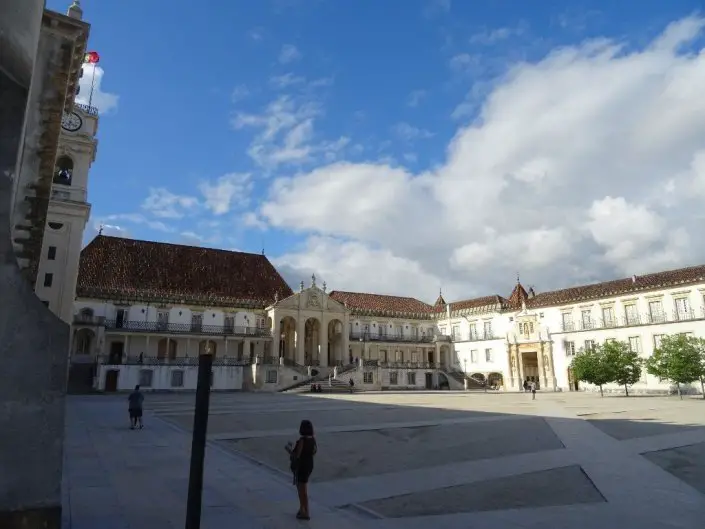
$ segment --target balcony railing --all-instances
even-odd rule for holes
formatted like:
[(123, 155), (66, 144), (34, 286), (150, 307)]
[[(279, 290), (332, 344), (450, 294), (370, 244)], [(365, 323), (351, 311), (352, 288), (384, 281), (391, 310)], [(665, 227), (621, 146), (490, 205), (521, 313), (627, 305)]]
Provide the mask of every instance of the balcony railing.
[(359, 333), (353, 332), (349, 334), (349, 340), (368, 342), (396, 342), (419, 343), (429, 343), (433, 342), (434, 338), (432, 335), (427, 335), (415, 336), (395, 334), (395, 333), (382, 335), (373, 333), (357, 332)]
[(457, 333), (452, 336), (452, 341), (484, 341), (502, 339), (501, 337), (497, 336), (492, 333)]
[(705, 318), (705, 308), (701, 308), (699, 312), (693, 309), (686, 311), (677, 311), (669, 314), (665, 312), (650, 314), (639, 314), (610, 319), (598, 319), (586, 320), (582, 319), (574, 322), (563, 322), (561, 326), (561, 332), (570, 332), (595, 330), (630, 327), (636, 326), (689, 321), (701, 319)]
[(398, 369), (402, 370), (407, 369), (439, 369), (443, 367), (443, 365), (434, 363), (424, 362), (400, 361), (378, 361), (376, 366), (384, 368), (393, 369)]
[(97, 107), (87, 105), (83, 104), (75, 103), (73, 108), (77, 108), (81, 110), (87, 114), (94, 116), (98, 116), (98, 111)]
[(170, 334), (192, 334), (218, 336), (235, 336), (266, 337), (271, 337), (271, 331), (265, 328), (236, 326), (230, 325), (219, 326), (213, 325), (206, 325), (195, 323), (175, 323), (132, 321), (105, 320), (105, 329), (114, 330), (136, 332), (146, 332)]
[[(139, 356), (130, 356), (121, 358), (110, 355), (100, 355), (97, 359), (97, 363), (105, 365), (116, 365), (173, 366), (179, 367), (198, 366), (199, 362), (198, 357), (177, 357), (171, 358), (167, 357)], [(255, 362), (255, 359), (246, 355), (241, 358), (233, 356), (214, 356), (213, 361), (213, 366), (234, 365), (248, 365)]]

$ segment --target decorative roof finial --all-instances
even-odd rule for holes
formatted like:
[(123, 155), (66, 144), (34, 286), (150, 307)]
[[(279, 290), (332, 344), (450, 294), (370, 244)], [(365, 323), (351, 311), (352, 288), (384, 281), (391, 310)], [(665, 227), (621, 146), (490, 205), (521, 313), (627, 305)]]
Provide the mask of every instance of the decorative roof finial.
[(304, 288), (304, 283), (303, 279), (300, 283), (300, 291), (303, 292)]
[(102, 235), (103, 229), (104, 229), (104, 225), (102, 224), (100, 224), (98, 234), (99, 236)]
[(520, 275), (518, 271), (517, 274), (517, 284), (520, 284)]
[(315, 274), (312, 274), (311, 279), (312, 279), (312, 283), (311, 286), (314, 287), (316, 286), (316, 278)]
[(323, 292), (325, 293), (327, 289), (327, 286), (325, 281), (324, 280), (322, 287)]
[(279, 298), (279, 291), (276, 291), (274, 296), (274, 300), (275, 304), (278, 302)]

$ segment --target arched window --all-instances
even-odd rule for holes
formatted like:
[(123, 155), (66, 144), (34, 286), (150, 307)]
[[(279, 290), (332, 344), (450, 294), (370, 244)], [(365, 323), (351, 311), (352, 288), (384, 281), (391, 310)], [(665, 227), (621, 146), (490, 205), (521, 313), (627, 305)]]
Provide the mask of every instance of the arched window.
[(65, 155), (61, 155), (57, 160), (55, 168), (53, 182), (56, 184), (71, 185), (74, 166), (71, 158)]

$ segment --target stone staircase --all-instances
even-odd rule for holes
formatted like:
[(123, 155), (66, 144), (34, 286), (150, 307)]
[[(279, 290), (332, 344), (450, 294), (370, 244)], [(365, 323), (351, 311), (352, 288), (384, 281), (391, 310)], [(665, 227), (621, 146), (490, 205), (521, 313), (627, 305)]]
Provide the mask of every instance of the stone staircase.
[(445, 371), (446, 374), (462, 386), (464, 385), (465, 380), (467, 380), (467, 390), (479, 390), (486, 389), (486, 385), (484, 380), (481, 380), (471, 376), (460, 370), (454, 369), (449, 371)]
[[(282, 392), (291, 393), (310, 393), (312, 384), (320, 384), (322, 393), (350, 393), (350, 387), (348, 382), (335, 378), (330, 379), (326, 378), (322, 380), (308, 380), (299, 385), (282, 390)], [(354, 385), (353, 392), (358, 392), (360, 391), (358, 387)]]

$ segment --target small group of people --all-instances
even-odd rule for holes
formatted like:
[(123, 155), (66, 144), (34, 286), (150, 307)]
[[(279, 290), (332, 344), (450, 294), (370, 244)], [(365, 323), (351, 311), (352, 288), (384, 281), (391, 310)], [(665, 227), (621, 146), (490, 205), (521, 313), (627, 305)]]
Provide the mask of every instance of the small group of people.
[(140, 390), (140, 386), (136, 385), (134, 390), (128, 395), (128, 410), (131, 424), (130, 429), (143, 428), (143, 419), (142, 421), (144, 396)]
[(302, 520), (310, 520), (309, 504), (308, 497), (308, 482), (314, 467), (314, 457), (317, 452), (317, 444), (315, 438), (313, 425), (310, 420), (302, 420), (299, 429), (299, 438), (295, 444), (289, 442), (285, 447), (290, 457), (290, 466), (293, 476), (293, 484), (296, 485), (300, 506), (295, 518)]
[(527, 379), (523, 383), (523, 388), (525, 392), (529, 392), (529, 390), (532, 394), (532, 400), (535, 400), (536, 396), (536, 382)]
[(314, 393), (322, 393), (322, 388), (321, 384), (317, 384), (313, 383), (315, 384), (311, 384), (311, 392)]

